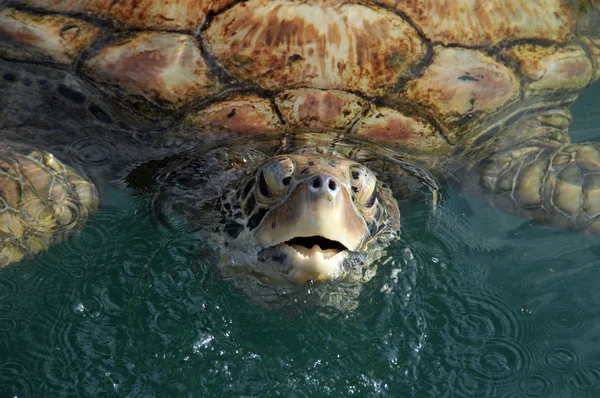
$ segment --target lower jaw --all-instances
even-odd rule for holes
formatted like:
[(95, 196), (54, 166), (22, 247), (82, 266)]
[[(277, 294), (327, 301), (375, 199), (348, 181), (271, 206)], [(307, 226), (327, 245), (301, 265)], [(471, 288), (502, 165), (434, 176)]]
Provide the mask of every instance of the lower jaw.
[(310, 255), (304, 255), (292, 247), (286, 244), (279, 244), (277, 246), (265, 249), (261, 252), (264, 256), (263, 266), (274, 261), (273, 270), (283, 274), (296, 283), (302, 285), (310, 281), (315, 282), (320, 282), (339, 279), (343, 276), (343, 264), (349, 254), (346, 250), (333, 255), (325, 251), (312, 250)]

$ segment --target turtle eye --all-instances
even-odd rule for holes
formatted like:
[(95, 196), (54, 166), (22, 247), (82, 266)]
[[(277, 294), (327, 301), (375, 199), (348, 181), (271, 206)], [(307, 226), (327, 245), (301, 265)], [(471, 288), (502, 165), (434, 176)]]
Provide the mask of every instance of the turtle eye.
[(271, 191), (269, 188), (268, 184), (265, 179), (264, 172), (261, 172), (259, 177), (259, 181), (258, 185), (259, 191), (262, 195), (268, 198), (272, 197)]
[(374, 206), (377, 196), (377, 180), (374, 174), (370, 170), (363, 166), (359, 165), (355, 165), (350, 168), (351, 185), (354, 197), (355, 203), (366, 208), (371, 208)]
[(271, 198), (284, 194), (291, 183), (294, 170), (294, 163), (288, 158), (277, 158), (268, 162), (259, 173), (258, 182), (258, 190), (261, 195), (266, 198)]
[(371, 208), (374, 206), (377, 196), (377, 190), (374, 188), (371, 194), (367, 200), (364, 205), (367, 208)]

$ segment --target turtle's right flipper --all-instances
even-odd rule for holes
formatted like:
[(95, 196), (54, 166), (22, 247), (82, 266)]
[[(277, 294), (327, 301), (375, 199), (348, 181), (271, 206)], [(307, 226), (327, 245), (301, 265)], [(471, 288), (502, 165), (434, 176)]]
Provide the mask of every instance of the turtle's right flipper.
[(0, 142), (0, 268), (47, 249), (51, 245), (62, 241), (84, 226), (86, 221), (98, 207), (98, 193), (93, 184), (57, 159), (50, 153)]
[(479, 165), (480, 185), (488, 193), (493, 206), (539, 221), (565, 228), (600, 233), (600, 143), (576, 144), (561, 144), (555, 141), (540, 139), (531, 139), (516, 146), (495, 153)]

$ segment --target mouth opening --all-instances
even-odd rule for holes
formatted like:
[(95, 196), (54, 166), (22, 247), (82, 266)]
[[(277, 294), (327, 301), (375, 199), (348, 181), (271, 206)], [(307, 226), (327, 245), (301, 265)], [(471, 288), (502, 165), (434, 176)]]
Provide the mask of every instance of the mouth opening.
[(285, 242), (285, 244), (295, 248), (299, 247), (309, 249), (313, 248), (316, 244), (322, 251), (329, 251), (337, 253), (348, 250), (342, 243), (319, 236), (311, 236), (309, 237), (296, 237), (292, 239)]

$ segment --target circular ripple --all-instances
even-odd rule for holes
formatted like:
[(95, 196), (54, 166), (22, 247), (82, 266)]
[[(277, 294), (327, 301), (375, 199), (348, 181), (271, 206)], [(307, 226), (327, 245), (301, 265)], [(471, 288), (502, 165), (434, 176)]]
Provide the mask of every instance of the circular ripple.
[(452, 340), (469, 346), (476, 345), (487, 339), (497, 337), (517, 339), (522, 342), (531, 343), (534, 338), (531, 332), (530, 322), (520, 317), (519, 305), (512, 304), (512, 300), (501, 291), (490, 289), (476, 289), (466, 292), (456, 292), (460, 300), (460, 306), (452, 310), (452, 324), (449, 330)]
[(90, 256), (85, 253), (73, 250), (72, 243), (65, 243), (51, 250), (47, 255), (49, 261), (47, 263), (52, 269), (73, 279), (81, 279), (85, 278), (87, 269), (90, 262)]
[(103, 206), (90, 221), (88, 221), (85, 227), (77, 237), (63, 246), (63, 250), (74, 251), (77, 253), (84, 253), (95, 256), (101, 255), (106, 247), (105, 244), (118, 232), (123, 230), (119, 227), (122, 220), (117, 209), (110, 206)]
[(35, 380), (30, 373), (25, 365), (20, 362), (3, 359), (0, 364), (0, 395), (7, 396), (20, 397), (35, 396), (39, 393), (40, 389), (45, 383), (40, 380)]
[(22, 340), (28, 348), (21, 353), (20, 359), (27, 362), (29, 367), (36, 375), (41, 375), (52, 391), (67, 391), (69, 385), (75, 378), (67, 372), (75, 372), (78, 367), (75, 363), (76, 357), (70, 341), (66, 339), (67, 331), (74, 326), (74, 322), (65, 322), (64, 317), (60, 314), (57, 302), (60, 302), (55, 295), (54, 303), (45, 306), (43, 310), (31, 314), (31, 330), (39, 331), (35, 333), (29, 333), (23, 336)]
[(112, 215), (109, 208), (102, 207), (94, 218), (88, 221), (82, 231), (77, 231), (74, 237), (51, 248), (46, 253), (37, 256), (32, 260), (35, 264), (36, 268), (67, 277), (73, 280), (83, 280), (107, 272), (105, 267), (94, 266), (94, 264), (112, 264), (111, 258), (116, 255), (113, 248), (109, 243), (115, 234), (115, 229), (120, 225), (118, 218)]
[(563, 332), (572, 335), (583, 330), (587, 324), (587, 312), (579, 306), (573, 303), (560, 302), (550, 304), (541, 310), (541, 318), (545, 327), (554, 333)]
[(8, 332), (16, 328), (17, 324), (15, 320), (8, 318), (0, 318), (0, 332)]
[(468, 374), (461, 372), (458, 376), (455, 384), (456, 390), (451, 393), (450, 396), (469, 397), (487, 397), (493, 395), (493, 386), (490, 385), (482, 381), (474, 379)]
[(562, 372), (570, 370), (580, 365), (581, 361), (581, 358), (578, 352), (572, 347), (559, 345), (551, 348), (546, 354), (544, 360), (545, 365), (551, 369), (557, 371)]
[(448, 329), (453, 326), (453, 314), (459, 310), (465, 309), (459, 299), (450, 293), (451, 294), (442, 294), (434, 295), (430, 298), (426, 298), (426, 302), (422, 303), (422, 307), (430, 326), (434, 332), (438, 331), (447, 335), (448, 333)]
[(567, 378), (567, 385), (572, 388), (576, 390), (585, 391), (598, 391), (600, 388), (600, 368), (592, 367), (584, 367), (577, 370)]
[[(421, 280), (431, 284), (436, 289), (447, 289), (451, 290), (464, 289), (465, 281), (468, 280), (469, 286), (479, 286), (487, 282), (491, 267), (485, 266), (485, 262), (474, 259), (470, 254), (465, 242), (471, 239), (473, 234), (464, 218), (445, 216), (452, 213), (453, 209), (448, 209), (443, 202), (434, 215), (418, 208), (416, 210), (410, 207), (403, 219), (403, 226), (402, 239), (409, 244), (419, 265), (423, 264), (425, 272), (420, 275)], [(429, 220), (425, 226), (423, 220)]]
[(112, 164), (116, 158), (118, 150), (114, 143), (102, 137), (96, 136), (83, 136), (72, 142), (69, 146), (69, 150), (80, 164), (98, 166)]
[(554, 389), (554, 384), (553, 379), (543, 374), (535, 373), (526, 375), (522, 378), (519, 384), (519, 389), (525, 396), (530, 397), (544, 397), (549, 395)]
[(475, 379), (490, 384), (502, 384), (514, 380), (529, 369), (531, 358), (531, 354), (526, 348), (514, 340), (496, 338), (488, 341), (484, 346), (479, 348), (473, 347), (473, 351), (465, 355), (463, 359), (463, 364), (469, 374)]
[(15, 301), (13, 300), (7, 301), (9, 300), (3, 300), (1, 301), (0, 302), (0, 313), (6, 313), (10, 311), (14, 308), (15, 308)]
[(109, 308), (120, 314), (120, 309), (106, 302), (107, 287), (113, 285), (110, 281), (94, 278), (94, 282), (87, 285), (90, 289), (64, 287), (55, 291), (50, 290), (44, 294), (39, 294), (38, 303), (29, 315), (31, 326), (26, 330), (31, 331), (20, 338), (27, 350), (16, 351), (20, 361), (28, 363), (28, 369), (43, 378), (50, 391), (74, 391), (77, 387), (77, 382), (82, 383), (82, 369), (102, 369), (107, 359), (116, 357), (114, 350), (114, 337), (119, 326), (106, 320), (106, 312)]
[(11, 270), (4, 270), (0, 274), (0, 309), (2, 308), (1, 306), (6, 300), (10, 300), (14, 297), (18, 290), (18, 286), (14, 274)]
[[(155, 251), (159, 248), (159, 242), (152, 241), (151, 237), (145, 236), (128, 236), (126, 247), (122, 248), (124, 258), (129, 265), (138, 266), (151, 255)], [(139, 232), (143, 234), (143, 231)], [(148, 235), (147, 231), (145, 235)]]

